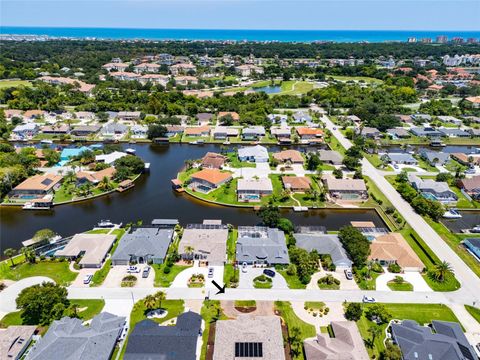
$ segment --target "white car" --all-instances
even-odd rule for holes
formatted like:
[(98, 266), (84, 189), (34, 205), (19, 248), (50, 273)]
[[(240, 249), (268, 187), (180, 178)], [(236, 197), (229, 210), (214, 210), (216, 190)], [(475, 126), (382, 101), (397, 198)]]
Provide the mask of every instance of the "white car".
[(243, 263), (241, 268), (243, 273), (246, 273), (247, 271), (247, 263), (245, 262)]
[(88, 284), (90, 283), (93, 277), (93, 275), (89, 274), (85, 276), (83, 280), (83, 284), (87, 285)]
[(362, 302), (363, 301), (365, 303), (374, 303), (376, 302), (375, 298), (367, 296), (363, 296)]
[(139, 273), (140, 271), (140, 269), (138, 267), (134, 266), (129, 266), (127, 269), (127, 273)]
[(208, 269), (208, 278), (213, 278), (214, 274), (214, 267), (213, 269), (212, 267)]

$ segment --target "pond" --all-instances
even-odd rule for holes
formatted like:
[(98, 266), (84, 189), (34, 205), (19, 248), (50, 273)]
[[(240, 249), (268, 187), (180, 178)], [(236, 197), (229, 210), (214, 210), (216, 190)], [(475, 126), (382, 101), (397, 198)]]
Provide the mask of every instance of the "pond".
[(257, 87), (251, 88), (256, 92), (264, 92), (268, 94), (271, 94), (280, 93), (282, 90), (280, 85), (276, 85), (272, 86)]
[[(186, 194), (180, 194), (172, 190), (170, 180), (175, 177), (187, 159), (197, 159), (203, 157), (207, 151), (220, 152), (224, 146), (212, 144), (196, 146), (185, 144), (158, 145), (140, 144), (125, 144), (123, 148), (134, 148), (138, 156), (151, 164), (150, 174), (140, 176), (133, 189), (122, 193), (113, 193), (96, 199), (68, 205), (58, 206), (49, 211), (25, 211), (18, 207), (0, 207), (0, 249), (2, 255), (4, 249), (11, 247), (17, 248), (21, 247), (21, 242), (31, 238), (36, 231), (43, 228), (49, 228), (65, 236), (90, 229), (102, 219), (109, 219), (113, 222), (125, 224), (132, 221), (143, 220), (146, 224), (155, 218), (176, 218), (183, 224), (200, 222), (204, 219), (222, 219), (224, 223), (236, 225), (256, 225), (260, 221), (254, 210), (212, 205), (194, 199)], [(285, 216), (293, 221), (295, 225), (321, 225), (330, 230), (336, 230), (352, 221), (371, 221), (380, 226), (385, 226), (380, 216), (374, 210), (358, 209), (320, 209), (306, 212), (283, 211)], [(271, 146), (270, 151), (278, 151), (281, 147)]]

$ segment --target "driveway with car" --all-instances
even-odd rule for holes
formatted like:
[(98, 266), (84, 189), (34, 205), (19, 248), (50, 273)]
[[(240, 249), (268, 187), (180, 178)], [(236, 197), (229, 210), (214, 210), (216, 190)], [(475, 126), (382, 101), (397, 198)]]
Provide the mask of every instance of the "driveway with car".
[[(240, 271), (240, 275), (239, 288), (254, 288), (253, 279), (263, 274), (263, 272), (266, 268), (255, 268), (251, 266), (247, 266), (247, 272)], [(272, 289), (285, 289), (289, 287), (284, 277), (277, 272), (276, 272), (274, 268), (267, 268), (269, 269), (274, 271), (275, 275), (272, 279)]]
[[(184, 270), (178, 274), (172, 283), (171, 287), (188, 288), (188, 281), (192, 275), (197, 274), (203, 274), (205, 278), (205, 287), (211, 289), (216, 289), (216, 287), (212, 284), (212, 280), (214, 280), (221, 286), (223, 286), (223, 278), (224, 266), (210, 266), (208, 267), (194, 266)], [(209, 268), (214, 268), (213, 277), (209, 278), (208, 275)]]
[(126, 272), (129, 266), (123, 265), (116, 265), (112, 267), (103, 284), (102, 287), (106, 287), (111, 288), (120, 287), (123, 278), (128, 275), (132, 275), (136, 276), (137, 280), (135, 287), (145, 288), (149, 287), (153, 287), (154, 280), (155, 274), (152, 268), (150, 272), (148, 278), (143, 278), (142, 275), (143, 269), (150, 265), (143, 264), (138, 265), (134, 265), (141, 271), (137, 273), (132, 273)]

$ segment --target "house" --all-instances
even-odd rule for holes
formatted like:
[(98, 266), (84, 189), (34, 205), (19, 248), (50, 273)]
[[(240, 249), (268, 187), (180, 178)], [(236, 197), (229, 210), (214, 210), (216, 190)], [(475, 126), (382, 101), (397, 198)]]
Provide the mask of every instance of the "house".
[(207, 124), (211, 122), (213, 118), (213, 114), (211, 113), (198, 113), (195, 117), (197, 120), (199, 125), (202, 125)]
[(450, 155), (452, 159), (460, 163), (461, 164), (468, 166), (472, 166), (477, 165), (480, 163), (480, 159), (478, 154), (468, 154), (468, 155), (464, 153), (451, 153)]
[(7, 120), (12, 120), (12, 118), (16, 118), (21, 119), (23, 118), (23, 112), (22, 110), (14, 109), (5, 109), (4, 112), (5, 116)]
[(444, 137), (470, 137), (470, 133), (468, 131), (460, 129), (452, 128), (440, 128), (439, 130)]
[(175, 64), (171, 66), (170, 65), (169, 71), (170, 69), (171, 74), (175, 76), (181, 74), (187, 74), (196, 72), (196, 66), (192, 64), (186, 63), (178, 63), (180, 64)]
[(360, 127), (356, 129), (356, 133), (362, 136), (372, 139), (377, 139), (381, 136), (381, 132), (378, 129), (370, 127), (364, 127), (362, 128)]
[(77, 90), (84, 93), (90, 94), (90, 93), (95, 86), (95, 85), (86, 83), (77, 79), (73, 79), (65, 77), (59, 77), (43, 76), (37, 79), (37, 80), (45, 82), (54, 85), (71, 85), (74, 90)]
[(111, 165), (115, 163), (115, 161), (123, 157), (128, 155), (127, 153), (116, 151), (113, 152), (108, 154), (104, 154), (95, 156), (95, 161), (98, 162), (107, 163), (105, 164)]
[(239, 202), (256, 202), (260, 201), (263, 196), (267, 196), (273, 194), (273, 186), (270, 178), (253, 179), (249, 179), (239, 178), (237, 185), (237, 198)]
[(463, 245), (466, 247), (469, 252), (473, 254), (477, 261), (480, 261), (480, 238), (465, 238), (463, 241)]
[(343, 359), (347, 360), (369, 360), (370, 358), (366, 350), (363, 339), (355, 322), (351, 321), (332, 321), (330, 325), (333, 335), (331, 338), (329, 333), (319, 333), (315, 339), (304, 340), (305, 360), (339, 360)]
[(254, 74), (263, 74), (264, 71), (262, 67), (260, 67), (253, 65), (246, 64), (244, 65), (240, 65), (235, 67), (235, 71), (243, 77), (248, 77)]
[(109, 360), (113, 353), (116, 344), (124, 328), (125, 322), (125, 317), (120, 317), (106, 312), (102, 312), (94, 317), (91, 321), (89, 325), (83, 325), (83, 320), (76, 318), (63, 317), (62, 319), (53, 321), (45, 335), (34, 345), (28, 355), (28, 360), (45, 360), (58, 359), (81, 360), (89, 359), (102, 360)]
[(371, 251), (368, 259), (380, 263), (380, 265), (385, 266), (396, 263), (405, 271), (422, 271), (424, 265), (400, 233), (388, 233), (376, 237), (371, 243), (370, 247)]
[(386, 158), (389, 162), (390, 163), (395, 164), (416, 165), (418, 164), (418, 161), (411, 154), (407, 153), (383, 153), (379, 154), (379, 155), (381, 159)]
[(137, 73), (154, 73), (159, 72), (161, 66), (159, 64), (153, 63), (140, 63), (142, 64), (135, 65), (134, 68), (134, 72)]
[(175, 77), (174, 78), (175, 84), (178, 86), (183, 86), (194, 85), (198, 84), (198, 78), (194, 76), (177, 76)]
[(295, 130), (298, 136), (303, 143), (320, 142), (324, 141), (323, 140), (323, 130), (319, 129), (320, 128), (300, 127), (296, 127)]
[(278, 229), (259, 226), (238, 226), (238, 237), (236, 247), (236, 260), (237, 264), (266, 265), (289, 264), (289, 256), (284, 232)]
[(472, 128), (471, 128), (467, 130), (473, 138), (474, 137), (480, 137), (480, 129)]
[(131, 137), (135, 139), (144, 139), (147, 137), (148, 133), (148, 127), (145, 125), (139, 125), (137, 124), (130, 127), (130, 129)]
[(127, 134), (128, 130), (128, 126), (125, 125), (120, 123), (111, 122), (104, 125), (101, 130), (100, 133), (103, 138), (122, 138)]
[(136, 121), (140, 120), (141, 116), (141, 112), (139, 111), (120, 111), (117, 116), (118, 120), (121, 121), (129, 122)]
[(234, 121), (239, 121), (240, 119), (240, 117), (238, 113), (236, 112), (219, 112), (217, 116), (217, 118), (221, 124), (222, 120), (222, 118), (227, 117), (225, 116), (230, 116), (233, 120)]
[(150, 83), (161, 86), (166, 87), (170, 80), (169, 76), (158, 74), (145, 74), (140, 77), (137, 80), (143, 85)]
[(433, 119), (432, 118), (430, 115), (426, 114), (422, 114), (416, 113), (418, 114), (412, 114), (411, 117), (413, 121), (420, 122), (429, 122)]
[(334, 165), (341, 165), (343, 160), (342, 156), (339, 152), (331, 150), (318, 150), (318, 153), (317, 151), (319, 157), (322, 162), (327, 163)]
[(82, 137), (85, 136), (93, 135), (99, 132), (102, 126), (98, 125), (79, 125), (81, 126), (76, 126), (70, 131), (71, 135), (76, 136)]
[(353, 201), (362, 201), (368, 199), (368, 194), (367, 189), (365, 183), (363, 179), (352, 179), (348, 178), (344, 179), (337, 179), (331, 176), (327, 175), (323, 179), (324, 184), (326, 187), (331, 198), (335, 199)]
[(111, 258), (113, 265), (127, 265), (133, 262), (140, 263), (145, 263), (162, 264), (164, 260), (173, 237), (174, 232), (172, 228), (160, 228), (153, 226), (131, 227), (129, 231), (123, 235), (119, 242), (118, 246)]
[(30, 139), (36, 135), (39, 131), (39, 127), (37, 124), (33, 123), (28, 123), (26, 124), (20, 124), (16, 126), (15, 127), (12, 131), (12, 134), (16, 136), (14, 137), (17, 139)]
[(411, 136), (410, 132), (406, 129), (401, 127), (396, 127), (398, 128), (394, 128), (388, 129), (387, 128), (386, 133), (392, 137), (392, 139), (403, 139), (411, 137)]
[(184, 129), (184, 133), (186, 136), (195, 137), (208, 137), (210, 134), (210, 127), (208, 126), (199, 126), (195, 127), (188, 127)]
[(337, 267), (346, 268), (350, 268), (353, 264), (342, 245), (337, 234), (326, 234), (319, 231), (306, 229), (305, 231), (298, 232), (293, 235), (296, 241), (296, 246), (306, 250), (309, 252), (316, 250), (321, 255), (328, 255), (331, 257), (333, 264)]
[(132, 72), (128, 72), (118, 71), (120, 72), (116, 72), (110, 73), (110, 75), (111, 77), (117, 80), (126, 81), (132, 81), (139, 80), (143, 77), (141, 76), (143, 75)]
[(480, 197), (480, 176), (474, 176), (471, 178), (467, 178), (459, 179), (457, 182), (457, 186), (474, 199), (478, 200)]
[(462, 120), (459, 119), (455, 117), (451, 116), (437, 116), (437, 118), (441, 121), (445, 123), (449, 123), (459, 126), (463, 125), (462, 124)]
[(441, 152), (431, 151), (423, 149), (419, 152), (421, 157), (428, 162), (431, 166), (443, 165), (449, 161), (450, 159), (450, 154)]
[(242, 140), (246, 140), (250, 141), (253, 140), (257, 140), (262, 137), (265, 136), (266, 132), (264, 127), (262, 126), (251, 126), (244, 128), (242, 131)]
[(177, 219), (153, 219), (151, 223), (152, 226), (161, 229), (175, 229), (176, 226), (179, 225), (179, 220)]
[(227, 157), (223, 155), (217, 153), (211, 152), (207, 152), (205, 156), (202, 158), (201, 165), (202, 168), (217, 169), (221, 169), (227, 160)]
[(57, 125), (53, 125), (43, 126), (40, 131), (44, 134), (57, 135), (65, 135), (69, 133), (70, 129), (70, 127), (66, 124), (59, 124)]
[(34, 120), (42, 118), (44, 115), (45, 117), (46, 112), (42, 110), (28, 110), (24, 112), (23, 117), (26, 121), (34, 121)]
[(190, 180), (188, 186), (190, 189), (204, 193), (208, 193), (218, 188), (224, 184), (232, 180), (232, 174), (229, 172), (223, 172), (218, 169), (214, 168), (206, 168), (191, 175)]
[(216, 126), (212, 131), (212, 135), (215, 140), (224, 140), (229, 138), (230, 137), (238, 137), (239, 133), (239, 129), (229, 126)]
[(120, 62), (111, 62), (113, 63), (108, 63), (103, 65), (102, 68), (110, 72), (111, 71), (113, 70), (118, 71), (125, 71), (129, 66), (129, 64)]
[(285, 150), (273, 154), (273, 158), (277, 160), (280, 163), (298, 164), (302, 164), (304, 163), (304, 159), (301, 153), (297, 150)]
[(284, 138), (285, 139), (290, 139), (291, 135), (291, 127), (284, 125), (286, 126), (273, 126), (270, 128), (270, 132), (272, 136), (274, 136), (278, 139)]
[(431, 328), (426, 326), (421, 326), (416, 322), (412, 320), (405, 320), (400, 323), (392, 323), (391, 327), (393, 340), (400, 347), (402, 354), (404, 360), (434, 359), (447, 360), (474, 360), (478, 358), (473, 348), (469, 343), (458, 323), (433, 320), (432, 323), (433, 333)]
[(174, 326), (160, 325), (155, 321), (148, 319), (143, 320), (137, 323), (128, 338), (128, 341), (123, 359), (126, 360), (155, 359), (160, 360), (196, 360), (199, 355), (197, 351), (198, 343), (201, 342), (202, 324), (202, 317), (198, 314), (192, 311), (188, 311), (179, 315)]
[(443, 134), (439, 131), (431, 127), (414, 127), (410, 129), (410, 132), (415, 136), (422, 137), (437, 138), (443, 136)]
[(268, 114), (267, 117), (268, 120), (273, 123), (282, 123), (286, 124), (288, 119), (288, 115), (284, 114)]
[(312, 118), (309, 114), (304, 112), (305, 111), (298, 111), (292, 115), (292, 122), (297, 124), (300, 123), (310, 123), (312, 122)]
[(220, 266), (224, 264), (226, 260), (226, 249), (229, 230), (227, 225), (224, 225), (220, 223), (211, 223), (205, 220), (203, 224), (190, 224), (186, 226), (179, 244), (178, 252), (183, 259), (192, 260), (200, 260), (200, 262), (207, 265)]
[(282, 176), (282, 181), (284, 188), (293, 192), (305, 192), (311, 189), (311, 180), (309, 177), (303, 176)]
[(260, 145), (252, 146), (243, 147), (238, 149), (238, 157), (240, 161), (249, 162), (254, 162), (259, 163), (268, 162), (269, 160), (268, 150), (264, 147)]
[(414, 174), (410, 173), (407, 175), (409, 181), (414, 188), (422, 194), (425, 198), (438, 201), (444, 203), (456, 202), (458, 199), (457, 195), (453, 191), (449, 189), (448, 183), (444, 182), (438, 182), (432, 179), (422, 179)]
[(77, 264), (84, 268), (101, 268), (116, 238), (116, 235), (100, 234), (89, 234), (83, 233), (74, 235), (64, 248), (56, 251), (54, 255), (55, 257), (66, 258), (70, 260), (74, 260), (81, 258)]
[(28, 178), (22, 182), (18, 185), (11, 191), (9, 196), (21, 199), (39, 198), (52, 193), (61, 186), (60, 184), (64, 176), (49, 173), (41, 175), (35, 175)]
[(0, 332), (0, 356), (2, 359), (17, 360), (23, 358), (25, 351), (29, 346), (36, 331), (37, 326), (30, 326), (26, 325), (18, 326), (11, 325)]
[(167, 125), (166, 127), (167, 131), (166, 136), (169, 137), (173, 137), (179, 134), (183, 134), (185, 128), (183, 126), (179, 125)]
[(480, 108), (480, 96), (472, 96), (474, 97), (469, 97), (465, 98), (465, 102), (471, 106), (471, 107), (476, 108)]
[(276, 316), (263, 316), (241, 315), (235, 320), (221, 320), (217, 321), (216, 326), (213, 360), (237, 359), (258, 358), (264, 360), (285, 360), (285, 351), (280, 318)]
[(108, 179), (112, 179), (115, 174), (116, 171), (114, 167), (109, 167), (107, 168), (99, 171), (93, 172), (95, 171), (80, 171), (75, 174), (75, 175), (77, 179), (77, 184), (82, 184), (88, 182), (95, 185), (101, 182), (105, 177)]

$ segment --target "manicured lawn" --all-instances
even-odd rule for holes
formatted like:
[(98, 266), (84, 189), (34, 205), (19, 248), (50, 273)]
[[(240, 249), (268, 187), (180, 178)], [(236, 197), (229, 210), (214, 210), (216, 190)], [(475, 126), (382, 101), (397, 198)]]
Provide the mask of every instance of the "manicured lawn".
[[(275, 310), (280, 312), (280, 315), (286, 324), (288, 328), (288, 334), (290, 338), (292, 335), (292, 330), (297, 327), (300, 331), (300, 338), (302, 342), (306, 339), (316, 336), (316, 330), (314, 326), (305, 322), (298, 317), (293, 310), (290, 302), (275, 301)], [(300, 360), (304, 359), (304, 355), (301, 350), (298, 355), (293, 357), (293, 359)]]
[[(111, 259), (107, 259), (101, 269), (97, 270), (94, 274), (90, 286), (94, 287), (102, 284), (106, 278), (111, 268)], [(116, 239), (109, 254), (113, 254), (118, 246), (121, 238), (126, 230), (124, 229), (116, 229), (112, 231), (112, 235), (116, 235)], [(103, 231), (105, 230), (110, 231), (107, 229), (99, 229), (91, 231)]]
[(32, 85), (30, 81), (22, 80), (6, 80), (4, 81), (0, 81), (0, 89), (15, 87), (24, 86), (31, 87)]
[(264, 289), (270, 289), (272, 286), (272, 279), (263, 274), (259, 276), (258, 276), (253, 280), (254, 286), (255, 288)]
[(26, 278), (36, 276), (42, 276), (49, 277), (58, 284), (64, 285), (68, 285), (76, 279), (77, 274), (69, 270), (69, 263), (66, 261), (56, 261), (45, 260), (43, 261), (39, 261), (34, 264), (27, 263), (23, 263), (12, 268), (10, 267), (10, 263), (0, 263), (0, 279), (8, 279), (17, 281)]
[(201, 315), (205, 323), (205, 327), (202, 336), (202, 344), (200, 358), (201, 360), (205, 360), (207, 351), (208, 340), (211, 323), (215, 322), (218, 320), (226, 320), (227, 318), (223, 313), (220, 305), (220, 301), (216, 300), (206, 300), (203, 304), (201, 311)]
[(398, 283), (394, 281), (389, 281), (387, 284), (388, 287), (393, 291), (413, 291), (413, 285), (410, 283), (405, 281), (402, 283)]
[(110, 230), (111, 229), (95, 229), (93, 230), (88, 231), (85, 233), (90, 234), (108, 234)]
[(154, 285), (156, 287), (169, 287), (177, 275), (182, 271), (186, 269), (191, 266), (186, 266), (174, 265), (171, 267), (171, 271), (167, 274), (163, 272), (165, 267), (165, 263), (160, 265), (156, 264), (151, 265), (155, 272), (155, 276)]
[(229, 152), (228, 154), (227, 152), (228, 161), (228, 165), (233, 168), (244, 168), (242, 167), (252, 168), (256, 167), (256, 164), (251, 162), (243, 162), (238, 159), (238, 155), (237, 152)]
[(304, 284), (299, 280), (297, 275), (288, 275), (286, 269), (276, 269), (277, 273), (284, 277), (290, 289), (305, 289), (306, 285)]
[(319, 310), (323, 309), (325, 307), (325, 303), (323, 302), (319, 302), (311, 301), (309, 302), (305, 302), (305, 307), (309, 308), (307, 309)]
[(256, 305), (256, 301), (254, 300), (235, 300), (234, 305), (236, 307), (255, 307)]
[(227, 253), (228, 261), (232, 263), (235, 259), (236, 249), (236, 243), (238, 235), (238, 230), (236, 229), (231, 229), (233, 230), (229, 231), (229, 235), (227, 241)]
[(439, 170), (435, 167), (431, 166), (430, 163), (429, 163), (419, 156), (417, 156), (418, 164), (419, 167), (429, 172), (439, 172)]
[(382, 274), (372, 271), (370, 273), (370, 279), (368, 280), (362, 279), (364, 278), (360, 275), (362, 274), (366, 271), (367, 271), (365, 267), (364, 269), (358, 270), (354, 269), (354, 277), (356, 282), (360, 289), (365, 290), (375, 290), (376, 288), (376, 278)]
[(465, 305), (466, 310), (469, 312), (471, 316), (475, 318), (478, 323), (480, 323), (480, 309), (469, 305)]
[(236, 270), (232, 264), (225, 264), (224, 267), (224, 273), (223, 278), (224, 284), (228, 287), (232, 287), (232, 284), (230, 280), (235, 274), (236, 272), (236, 276), (238, 280), (239, 278), (239, 268), (236, 268)]
[(282, 91), (278, 93), (270, 94), (271, 96), (280, 95), (297, 95), (304, 94), (308, 92), (313, 89), (313, 83), (305, 82), (307, 81), (283, 81), (281, 87)]
[(331, 77), (335, 80), (339, 81), (343, 81), (347, 82), (348, 81), (363, 82), (380, 84), (384, 82), (383, 81), (379, 79), (369, 77), (357, 76), (340, 76), (334, 75), (336, 76), (327, 75), (327, 78)]
[[(429, 323), (433, 320), (439, 320), (455, 322), (459, 322), (456, 316), (447, 306), (440, 304), (381, 304), (390, 312), (394, 319), (404, 320), (406, 319), (415, 320), (421, 325)], [(374, 356), (378, 359), (380, 354), (384, 349), (384, 331), (387, 326), (387, 324), (380, 325), (382, 332), (382, 336), (378, 336), (375, 340), (373, 348), (367, 347), (370, 357)], [(357, 323), (361, 335), (364, 340), (372, 339), (368, 329), (379, 325), (377, 325), (363, 316)], [(370, 305), (364, 305), (365, 309)]]

